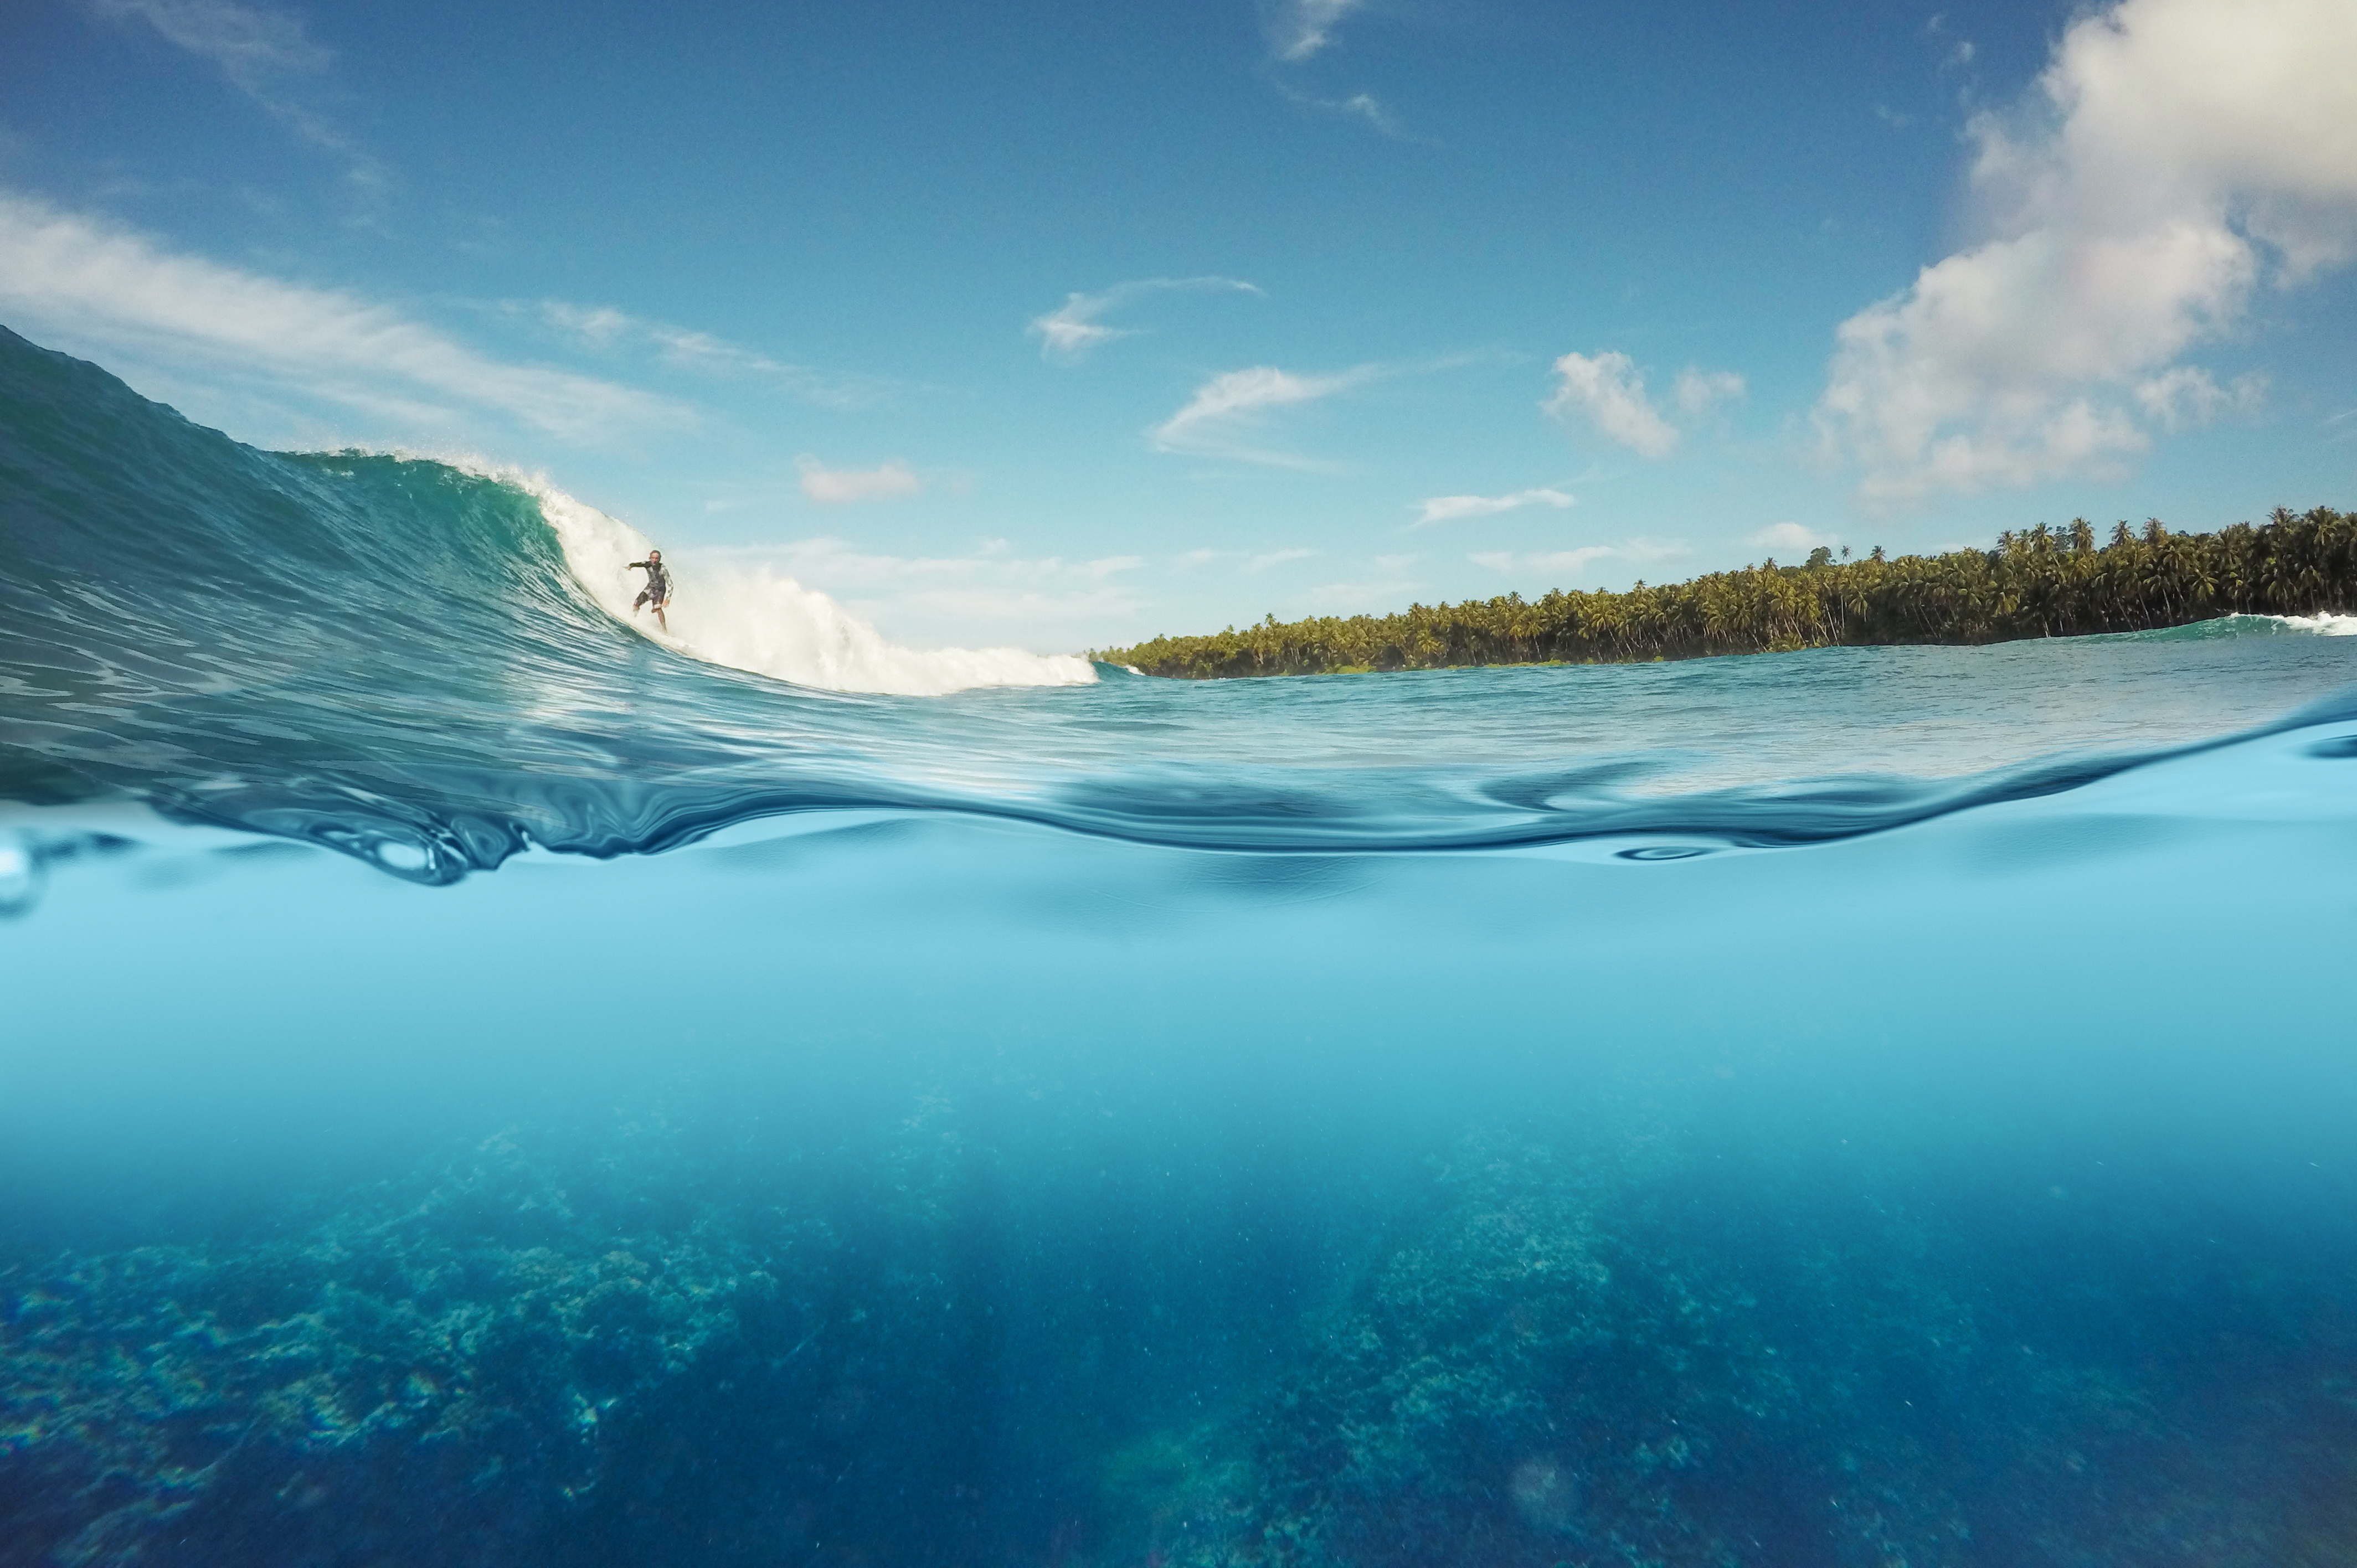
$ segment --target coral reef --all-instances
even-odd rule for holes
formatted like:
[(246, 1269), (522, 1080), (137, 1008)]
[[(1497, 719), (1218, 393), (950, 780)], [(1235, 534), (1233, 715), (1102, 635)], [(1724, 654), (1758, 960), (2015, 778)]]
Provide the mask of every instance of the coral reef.
[(514, 1561), (558, 1511), (593, 1498), (613, 1475), (612, 1420), (746, 1339), (789, 1330), (806, 1312), (760, 1264), (804, 1239), (784, 1226), (761, 1247), (696, 1223), (617, 1229), (609, 1194), (570, 1190), (504, 1135), (432, 1174), (430, 1186), (358, 1194), (290, 1234), (152, 1247), (8, 1271), (5, 1413), (0, 1423), (0, 1562), (365, 1562), (415, 1556), (448, 1563)]
[(1170, 1176), (1167, 1147), (1134, 1163), (1012, 1117), (1020, 1086), (990, 1110), (971, 1094), (929, 1093), (834, 1137), (762, 1142), (648, 1113), (590, 1132), (512, 1129), (392, 1178), (292, 1195), (261, 1219), (133, 1247), (21, 1256), (0, 1265), (0, 1565), (1032, 1563), (1060, 1568), (1819, 1564), (2326, 1564), (2357, 1546), (2357, 1331), (2347, 1259), (2189, 1214), (2148, 1183), (2088, 1196), (1966, 1181), (1889, 1148), (1828, 1159), (1602, 1116), (1480, 1128), (1434, 1150), (1368, 1150), (1367, 1203), (1297, 1193), (1302, 1223), (1205, 1202), (1202, 1172)]
[(2305, 1282), (2201, 1246), (2170, 1226), (2037, 1213), (2004, 1215), (1993, 1245), (1964, 1201), (1937, 1224), (1938, 1191), (1859, 1193), (1854, 1174), (1756, 1166), (1695, 1179), (1722, 1155), (1642, 1137), (1586, 1154), (1568, 1132), (1548, 1142), (1493, 1133), (1468, 1138), (1435, 1175), (1426, 1214), (1382, 1250), (1272, 1400), (1220, 1435), (1253, 1458), (1219, 1509), (1198, 1509), (1172, 1562), (1223, 1568), (1388, 1563), (1654, 1568), (1770, 1563), (1857, 1565), (2266, 1563), (2352, 1561), (2351, 1486), (2357, 1481), (2357, 1418), (2345, 1258)]

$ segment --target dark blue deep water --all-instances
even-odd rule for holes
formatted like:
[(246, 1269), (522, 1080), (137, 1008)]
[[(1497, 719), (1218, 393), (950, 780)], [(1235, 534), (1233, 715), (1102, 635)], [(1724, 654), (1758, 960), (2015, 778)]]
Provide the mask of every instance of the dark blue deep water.
[[(1641, 667), (1516, 669), (1191, 686), (1099, 669), (1093, 682), (941, 691), (974, 678), (1086, 681), (1072, 660), (963, 662), (745, 618), (780, 606), (685, 564), (673, 640), (612, 613), (628, 530), (542, 488), (415, 459), (254, 452), (144, 402), (98, 369), (0, 335), (0, 1566), (140, 1565), (2303, 1565), (2357, 1563), (2357, 620), (2239, 618), (2158, 634), (1964, 649), (1847, 650)], [(776, 680), (788, 644), (863, 693)]]

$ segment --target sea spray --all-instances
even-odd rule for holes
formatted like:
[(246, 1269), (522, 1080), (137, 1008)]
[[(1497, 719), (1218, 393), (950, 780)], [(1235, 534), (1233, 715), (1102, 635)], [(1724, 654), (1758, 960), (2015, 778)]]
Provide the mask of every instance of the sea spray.
[(503, 473), (498, 477), (530, 489), (562, 544), (572, 575), (604, 610), (662, 642), (711, 662), (818, 689), (931, 696), (976, 687), (1088, 684), (1098, 678), (1089, 660), (1073, 655), (1039, 655), (1011, 648), (919, 650), (896, 645), (826, 596), (761, 566), (748, 567), (719, 555), (676, 550), (668, 556), (676, 582), (666, 628), (631, 606), (636, 594), (628, 565), (655, 545), (649, 537), (536, 478)]

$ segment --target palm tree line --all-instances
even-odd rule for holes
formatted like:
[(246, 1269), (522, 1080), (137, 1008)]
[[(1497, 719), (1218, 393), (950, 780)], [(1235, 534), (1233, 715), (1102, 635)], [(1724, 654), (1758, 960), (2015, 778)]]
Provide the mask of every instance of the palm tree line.
[(2138, 532), (2122, 521), (2101, 547), (2088, 521), (2002, 534), (1996, 549), (1887, 558), (1879, 547), (1857, 560), (1820, 546), (1799, 566), (1763, 564), (1623, 592), (1552, 591), (1534, 601), (1515, 594), (1384, 615), (1275, 619), (1206, 636), (1160, 637), (1126, 648), (1092, 650), (1092, 657), (1161, 676), (1200, 679), (1548, 662), (1627, 662), (1849, 645), (1978, 644), (2019, 639), (2147, 630), (2235, 613), (2296, 615), (2357, 609), (2357, 515), (2320, 507), (2298, 514), (2278, 507), (2263, 524), (2240, 523), (2212, 533), (2172, 532), (2156, 518)]

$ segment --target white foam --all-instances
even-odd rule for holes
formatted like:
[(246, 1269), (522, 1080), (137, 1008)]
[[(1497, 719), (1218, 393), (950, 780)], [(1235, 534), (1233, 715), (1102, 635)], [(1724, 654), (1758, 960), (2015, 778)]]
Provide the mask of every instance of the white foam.
[(895, 645), (826, 596), (765, 568), (666, 553), (674, 578), (668, 632), (657, 627), (651, 613), (630, 609), (644, 579), (627, 565), (644, 557), (651, 542), (646, 536), (540, 480), (508, 472), (499, 476), (533, 492), (559, 540), (576, 581), (608, 612), (670, 647), (705, 660), (808, 686), (842, 691), (930, 695), (978, 687), (1088, 684), (1098, 679), (1092, 662), (1077, 655), (1040, 655), (1012, 648), (920, 650)]
[(2357, 616), (2321, 612), (2314, 616), (2277, 616), (2268, 618), (2292, 628), (2325, 636), (2357, 636)]

